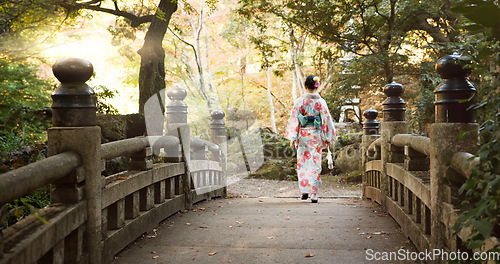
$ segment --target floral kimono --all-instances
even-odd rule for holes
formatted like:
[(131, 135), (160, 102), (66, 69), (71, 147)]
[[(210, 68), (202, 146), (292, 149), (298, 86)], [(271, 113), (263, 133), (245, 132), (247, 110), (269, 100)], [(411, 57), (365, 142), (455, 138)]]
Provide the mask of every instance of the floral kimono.
[(328, 146), (333, 143), (336, 137), (336, 132), (330, 112), (324, 99), (318, 93), (306, 93), (298, 98), (291, 113), (285, 133), (285, 138), (295, 141), (297, 148), (297, 169), (300, 193), (316, 194), (321, 185), (320, 173), (322, 169), (321, 165), (322, 151), (323, 147)]

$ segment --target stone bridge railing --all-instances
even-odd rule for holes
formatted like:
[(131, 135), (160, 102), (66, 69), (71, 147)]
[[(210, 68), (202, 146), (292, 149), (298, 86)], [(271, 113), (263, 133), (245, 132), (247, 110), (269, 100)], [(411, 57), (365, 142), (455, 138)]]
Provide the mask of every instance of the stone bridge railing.
[[(405, 101), (400, 97), (405, 87), (394, 82), (384, 87), (384, 92), (388, 97), (383, 104), (383, 122), (379, 123), (376, 119), (378, 112), (372, 109), (365, 111), (364, 135), (362, 145), (362, 157), (365, 173), (363, 179), (363, 197), (374, 200), (381, 205), (383, 210), (392, 216), (399, 224), (404, 232), (421, 252), (442, 249), (452, 253), (465, 249), (461, 243), (471, 233), (467, 229), (458, 234), (458, 239), (454, 239), (452, 228), (458, 217), (458, 208), (462, 198), (457, 191), (470, 175), (471, 168), (479, 163), (478, 157), (464, 166), (469, 159), (473, 158), (478, 146), (478, 126), (475, 122), (474, 112), (468, 108), (472, 103), (466, 100), (474, 95), (475, 89), (467, 79), (471, 71), (462, 67), (466, 58), (454, 54), (441, 58), (435, 66), (443, 81), (435, 90), (435, 123), (431, 125), (430, 137), (426, 137), (408, 134), (408, 126), (405, 120)], [(486, 243), (487, 249), (498, 242), (496, 238), (490, 238)]]
[[(110, 263), (115, 254), (146, 232), (153, 230), (165, 218), (202, 200), (226, 195), (225, 175), (226, 143), (226, 132), (223, 112), (217, 111), (212, 113), (211, 142), (190, 137), (189, 125), (187, 121), (187, 106), (182, 102), (186, 94), (181, 88), (170, 89), (167, 94), (171, 100), (167, 105), (167, 123), (165, 128), (167, 136), (138, 137), (102, 144), (100, 128), (95, 126), (96, 114), (96, 97), (91, 88), (84, 83), (93, 75), (93, 68), (89, 61), (78, 59), (65, 59), (58, 61), (52, 68), (61, 85), (53, 94), (53, 127), (48, 130), (48, 158), (21, 168), (0, 175), (0, 220), (4, 219), (6, 212), (6, 204), (48, 184), (51, 184), (51, 205), (38, 211), (38, 219), (34, 214), (0, 231), (0, 263)], [(104, 177), (102, 173), (105, 161), (119, 156), (128, 156), (131, 160), (130, 170)], [(162, 158), (165, 162), (152, 164), (152, 155), (162, 152), (167, 154)]]

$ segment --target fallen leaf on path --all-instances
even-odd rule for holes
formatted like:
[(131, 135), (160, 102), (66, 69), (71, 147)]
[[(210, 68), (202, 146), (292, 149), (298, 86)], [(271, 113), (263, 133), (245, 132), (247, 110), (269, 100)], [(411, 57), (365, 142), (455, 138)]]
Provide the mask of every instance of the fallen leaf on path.
[(192, 224), (188, 222), (185, 224), (188, 225), (188, 226)]
[(216, 252), (212, 252), (207, 255), (212, 256), (218, 253)]
[(365, 238), (368, 239), (372, 238), (372, 236), (368, 236), (368, 237)]
[(290, 216), (286, 216), (285, 219), (286, 220), (290, 220)]
[(120, 180), (124, 180), (129, 178), (126, 177), (118, 177), (115, 179)]
[(269, 236), (271, 237), (265, 237), (268, 239), (274, 239), (276, 237), (273, 236)]
[(307, 258), (312, 257), (314, 257), (314, 255), (308, 254), (304, 256)]
[(156, 259), (160, 257), (157, 255), (152, 257), (154, 259)]

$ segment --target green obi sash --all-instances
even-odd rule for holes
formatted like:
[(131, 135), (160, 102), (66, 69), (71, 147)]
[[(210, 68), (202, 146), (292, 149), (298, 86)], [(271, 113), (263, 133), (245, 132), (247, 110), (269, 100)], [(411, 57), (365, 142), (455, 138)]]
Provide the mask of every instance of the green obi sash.
[(321, 129), (321, 118), (318, 114), (318, 116), (305, 116), (300, 113), (298, 113), (298, 118), (299, 122), (301, 125), (301, 127), (309, 127), (314, 126), (316, 130), (317, 129)]

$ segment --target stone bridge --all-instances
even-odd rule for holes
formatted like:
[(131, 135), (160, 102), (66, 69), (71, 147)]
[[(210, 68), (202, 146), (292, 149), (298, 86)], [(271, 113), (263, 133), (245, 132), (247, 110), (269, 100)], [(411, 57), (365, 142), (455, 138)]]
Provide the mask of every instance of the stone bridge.
[[(474, 94), (475, 90), (467, 80), (468, 73), (461, 68), (460, 56), (455, 54), (439, 59), (437, 69), (444, 81), (436, 90), (436, 123), (432, 124), (430, 138), (409, 134), (405, 116), (405, 102), (400, 98), (405, 88), (397, 83), (388, 84), (384, 89), (386, 96), (381, 124), (376, 119), (378, 113), (371, 109), (365, 111), (362, 157), (365, 170), (363, 181), (363, 200), (325, 200), (316, 205), (289, 198), (285, 199), (256, 198), (231, 201), (223, 198), (227, 196), (227, 139), (223, 112), (213, 111), (210, 127), (210, 141), (192, 138), (187, 120), (187, 107), (183, 101), (186, 95), (182, 89), (171, 89), (166, 93), (170, 100), (166, 107), (166, 126), (162, 122), (154, 128), (148, 128), (148, 135), (102, 144), (100, 129), (96, 124), (95, 95), (86, 82), (94, 71), (89, 61), (78, 59), (62, 59), (52, 67), (61, 84), (53, 95), (53, 127), (48, 130), (48, 150), (49, 158), (0, 175), (0, 219), (5, 216), (6, 204), (43, 186), (51, 184), (51, 205), (38, 211), (38, 217), (30, 216), (0, 232), (0, 263), (110, 263), (119, 252), (148, 232), (161, 244), (140, 244), (139, 248), (132, 246), (120, 254), (117, 263), (180, 263), (185, 262), (232, 263), (346, 263), (369, 261), (368, 250), (395, 253), (408, 237), (413, 244), (405, 247), (415, 253), (439, 249), (452, 253), (464, 248), (461, 244), (470, 231), (464, 229), (455, 240), (451, 229), (457, 218), (458, 197), (456, 191), (469, 175), (477, 159), (463, 166), (473, 155), (478, 145), (478, 126), (471, 111), (467, 109), (470, 103), (460, 103)], [(108, 176), (102, 176), (105, 161), (122, 156), (130, 157), (131, 163), (129, 170)], [(487, 240), (487, 248), (497, 244), (496, 237)], [(461, 131), (471, 131), (462, 140), (458, 140)], [(224, 251), (231, 247), (236, 251), (223, 255)], [(187, 211), (186, 218), (176, 213)]]

